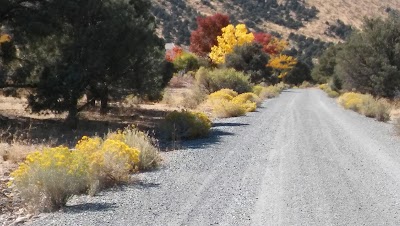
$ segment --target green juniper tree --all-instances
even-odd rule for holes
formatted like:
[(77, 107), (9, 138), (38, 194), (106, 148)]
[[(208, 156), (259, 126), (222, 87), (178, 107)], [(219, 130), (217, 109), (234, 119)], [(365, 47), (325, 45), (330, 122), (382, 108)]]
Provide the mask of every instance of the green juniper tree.
[(30, 96), (29, 103), (33, 111), (51, 110), (57, 112), (68, 112), (68, 120), (72, 126), (76, 126), (78, 107), (78, 100), (86, 93), (91, 93), (92, 99), (100, 99), (103, 112), (107, 107), (108, 98), (114, 93), (128, 91), (150, 98), (156, 98), (171, 76), (171, 66), (164, 61), (163, 41), (155, 35), (155, 21), (149, 11), (150, 3), (144, 0), (71, 0), (67, 1), (59, 0), (37, 1), (22, 4), (15, 8), (4, 22), (13, 29), (13, 35), (20, 44), (23, 65), (20, 69), (27, 74), (27, 79), (37, 86), (35, 93)]

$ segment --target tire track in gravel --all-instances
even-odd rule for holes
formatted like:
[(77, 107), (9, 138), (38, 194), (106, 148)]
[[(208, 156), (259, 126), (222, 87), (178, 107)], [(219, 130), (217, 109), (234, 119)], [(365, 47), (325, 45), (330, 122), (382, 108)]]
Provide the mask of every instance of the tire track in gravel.
[(394, 135), (390, 124), (381, 123), (343, 109), (321, 91), (314, 89), (285, 91), (278, 98), (267, 100), (259, 110), (244, 117), (216, 120), (213, 135), (208, 139), (183, 143), (184, 149), (163, 154), (165, 161), (164, 167), (157, 171), (139, 174), (140, 183), (106, 191), (95, 197), (75, 197), (64, 212), (47, 214), (32, 225), (400, 225), (400, 139)]

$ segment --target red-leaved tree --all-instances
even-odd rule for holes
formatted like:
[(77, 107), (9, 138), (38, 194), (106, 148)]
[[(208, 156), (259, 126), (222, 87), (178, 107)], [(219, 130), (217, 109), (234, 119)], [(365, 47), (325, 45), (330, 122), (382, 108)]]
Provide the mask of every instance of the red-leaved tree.
[(227, 15), (219, 14), (214, 14), (216, 15), (205, 17), (198, 17), (197, 22), (198, 28), (191, 33), (190, 42), (190, 51), (194, 53), (199, 56), (206, 57), (211, 51), (211, 47), (218, 44), (217, 41), (217, 36), (220, 36), (222, 33), (221, 29), (225, 27), (230, 24), (229, 18)]
[(172, 62), (178, 57), (183, 54), (183, 50), (182, 48), (178, 46), (175, 46), (171, 49), (166, 51), (166, 55), (165, 57), (168, 62)]
[(269, 54), (270, 55), (276, 55), (280, 53), (283, 49), (287, 47), (287, 42), (283, 40), (280, 40), (271, 35), (272, 34), (265, 33), (259, 32), (261, 33), (253, 33), (254, 37), (254, 42), (256, 42), (262, 45), (263, 47), (263, 51)]

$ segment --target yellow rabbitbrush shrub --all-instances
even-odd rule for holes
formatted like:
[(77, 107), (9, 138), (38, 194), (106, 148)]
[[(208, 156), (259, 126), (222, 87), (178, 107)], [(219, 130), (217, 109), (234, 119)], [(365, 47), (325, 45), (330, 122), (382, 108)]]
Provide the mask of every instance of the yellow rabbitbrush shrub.
[(164, 135), (168, 139), (172, 140), (189, 139), (193, 139), (207, 136), (211, 127), (212, 123), (208, 116), (203, 113), (197, 112), (193, 112), (182, 110), (181, 112), (175, 111), (172, 112), (167, 115), (161, 126)]
[(261, 92), (262, 92), (265, 87), (261, 85), (255, 85), (254, 87), (253, 85), (252, 92), (254, 93), (258, 96), (260, 97)]
[(237, 97), (238, 96), (237, 92), (234, 91), (229, 89), (224, 89), (220, 90), (210, 94), (207, 99), (205, 105), (210, 107), (212, 110), (213, 116), (218, 118), (235, 117), (245, 115), (246, 111), (246, 108), (241, 104), (243, 103), (233, 102), (233, 99)]
[(105, 141), (98, 137), (90, 138), (85, 136), (76, 144), (76, 150), (86, 157), (89, 163), (90, 193), (93, 194), (98, 191), (98, 189), (129, 180), (129, 174), (137, 170), (148, 170), (157, 167), (161, 160), (158, 149), (154, 146), (155, 141), (152, 141), (148, 134), (144, 133), (133, 127), (128, 127), (123, 130), (107, 134)]
[(347, 92), (349, 93), (344, 93), (343, 95), (339, 97), (338, 101), (344, 108), (359, 112), (361, 109), (362, 104), (363, 106), (363, 99), (366, 99), (363, 94), (361, 94), (353, 92)]
[(34, 152), (28, 155), (25, 162), (20, 165), (18, 169), (11, 173), (13, 180), (10, 185), (14, 188), (21, 197), (33, 210), (40, 211), (51, 211), (59, 209), (64, 206), (71, 196), (85, 191), (88, 186), (88, 163), (85, 157), (74, 151), (69, 150), (67, 147), (60, 146), (55, 148), (45, 148), (41, 151)]
[(90, 137), (84, 136), (77, 143), (74, 150), (71, 150), (66, 147), (45, 148), (39, 151), (34, 152), (28, 155), (25, 162), (20, 165), (11, 175), (13, 179), (9, 186), (13, 187), (21, 197), (26, 202), (37, 211), (50, 211), (58, 209), (65, 205), (68, 200), (72, 195), (87, 192), (94, 194), (99, 188), (103, 188), (118, 183), (128, 181), (131, 173), (141, 169), (146, 170), (157, 166), (160, 160), (158, 149), (152, 144), (154, 143), (148, 135), (139, 131), (133, 127), (127, 127), (127, 128), (107, 135), (105, 139), (98, 137)]
[(120, 140), (114, 139), (106, 139), (103, 143), (100, 150), (92, 153), (89, 157), (90, 174), (92, 179), (92, 185), (91, 190), (96, 191), (98, 187), (105, 187), (122, 182), (127, 182), (129, 179), (129, 175), (136, 170), (139, 162), (139, 156), (140, 152), (138, 149), (130, 147), (127, 144)]
[(388, 121), (390, 118), (390, 111), (391, 106), (386, 100), (382, 99), (375, 99), (372, 95), (368, 94), (363, 94), (352, 92), (348, 92), (339, 97), (338, 101), (344, 108), (353, 110), (366, 116), (375, 118), (380, 121)]
[(231, 101), (234, 97), (238, 96), (238, 93), (235, 91), (231, 89), (222, 89), (220, 90), (210, 94), (208, 97), (208, 99), (223, 99)]
[(246, 114), (246, 109), (240, 104), (230, 101), (224, 99), (220, 99), (218, 100), (214, 100), (211, 102), (212, 110), (214, 116), (220, 118), (235, 117), (242, 116)]
[(253, 93), (244, 93), (237, 96), (232, 99), (232, 102), (239, 104), (247, 111), (245, 112), (252, 112), (256, 110), (257, 106), (257, 105), (261, 103), (261, 99), (255, 94)]
[(329, 85), (330, 84), (324, 83), (326, 84), (320, 84), (318, 87), (322, 90), (326, 92), (329, 97), (334, 98), (339, 97), (340, 95), (339, 93), (333, 90), (332, 89)]

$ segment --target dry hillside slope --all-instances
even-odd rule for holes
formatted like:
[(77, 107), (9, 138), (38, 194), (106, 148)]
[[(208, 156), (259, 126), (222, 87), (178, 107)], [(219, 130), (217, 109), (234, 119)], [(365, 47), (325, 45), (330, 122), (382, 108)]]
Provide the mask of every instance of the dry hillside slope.
[[(337, 20), (343, 21), (346, 25), (350, 25), (356, 28), (360, 28), (364, 17), (375, 17), (377, 16), (386, 17), (388, 8), (400, 10), (400, 1), (396, 0), (365, 0), (361, 1), (351, 0), (332, 0), (328, 1), (318, 0), (284, 0), (270, 1), (250, 0), (246, 1), (232, 0), (217, 1), (203, 0), (190, 0), (186, 1), (176, 0), (171, 1), (161, 0), (152, 0), (154, 4), (165, 9), (170, 18), (183, 21), (187, 19), (190, 23), (196, 15), (195, 11), (199, 15), (211, 15), (217, 13), (222, 13), (227, 14), (235, 18), (235, 21), (253, 24), (253, 30), (263, 30), (269, 32), (277, 32), (287, 37), (291, 32), (313, 38), (318, 38), (324, 41), (338, 42), (339, 39), (326, 35), (325, 32), (331, 24), (335, 24)], [(298, 29), (292, 29), (264, 19), (255, 21), (247, 20), (253, 16), (251, 8), (246, 8), (249, 4), (253, 4), (254, 9), (264, 4), (268, 4), (268, 2), (275, 2), (280, 5), (291, 4), (298, 4), (310, 9), (314, 7), (319, 11), (316, 16), (308, 21), (301, 19), (296, 19), (296, 12), (290, 12), (290, 16), (295, 20), (302, 22), (303, 26)], [(170, 7), (189, 9), (189, 12), (186, 10), (174, 12)], [(264, 7), (263, 9), (266, 14), (278, 12)], [(166, 23), (161, 22), (163, 27)], [(174, 29), (177, 29), (175, 25)]]

